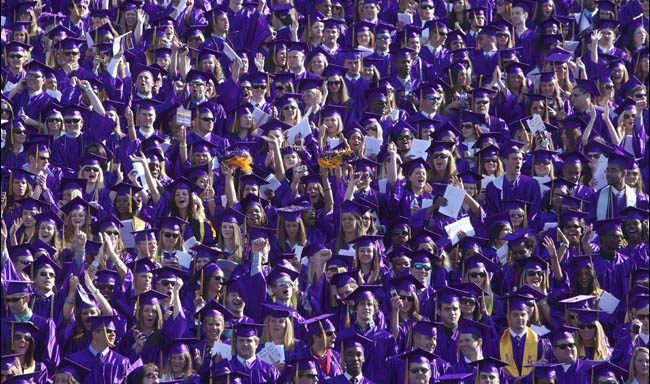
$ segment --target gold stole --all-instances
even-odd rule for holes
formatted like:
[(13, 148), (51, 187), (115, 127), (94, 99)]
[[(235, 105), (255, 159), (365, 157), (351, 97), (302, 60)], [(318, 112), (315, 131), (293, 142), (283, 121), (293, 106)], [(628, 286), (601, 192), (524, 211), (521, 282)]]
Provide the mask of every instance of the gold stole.
[(509, 364), (504, 369), (509, 376), (514, 377), (520, 377), (528, 375), (531, 372), (532, 368), (525, 368), (526, 365), (537, 363), (537, 357), (538, 335), (529, 327), (527, 327), (524, 351), (524, 357), (522, 360), (522, 372), (520, 374), (516, 365), (514, 357), (514, 351), (510, 335), (509, 328), (505, 330), (500, 340), (500, 359)]
[[(581, 359), (586, 359), (586, 352), (583, 344), (578, 347), (578, 358)], [(601, 355), (598, 350), (599, 349), (594, 348), (594, 356), (593, 360), (596, 361), (605, 360)]]

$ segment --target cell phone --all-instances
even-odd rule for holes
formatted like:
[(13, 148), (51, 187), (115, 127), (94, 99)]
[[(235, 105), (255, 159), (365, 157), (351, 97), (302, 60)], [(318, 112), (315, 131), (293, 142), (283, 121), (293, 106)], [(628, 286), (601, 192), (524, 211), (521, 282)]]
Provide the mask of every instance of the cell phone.
[(305, 165), (301, 165), (297, 167), (296, 168), (296, 172), (301, 173), (303, 173), (307, 171), (307, 166)]
[(638, 335), (640, 332), (640, 325), (638, 324), (634, 324), (632, 327), (632, 333)]
[(398, 294), (396, 290), (395, 289), (391, 289), (390, 291), (391, 297), (396, 297)]

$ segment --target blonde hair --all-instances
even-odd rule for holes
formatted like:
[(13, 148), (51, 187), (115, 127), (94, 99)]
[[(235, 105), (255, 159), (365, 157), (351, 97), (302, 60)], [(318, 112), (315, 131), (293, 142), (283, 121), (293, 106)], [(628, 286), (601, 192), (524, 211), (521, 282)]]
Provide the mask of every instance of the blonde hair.
[[(610, 360), (610, 352), (608, 348), (607, 342), (604, 330), (601, 323), (599, 321), (595, 321), (594, 324), (596, 326), (595, 330), (594, 339), (594, 359), (596, 359), (596, 354), (598, 354), (600, 358), (598, 360)], [(580, 347), (584, 345), (584, 341), (579, 331), (575, 333), (575, 342), (579, 352), (580, 351)], [(578, 356), (578, 358), (586, 358), (586, 356)]]
[[(368, 280), (363, 283), (369, 284), (374, 283), (379, 281), (380, 277), (379, 271), (380, 263), (377, 247), (374, 243), (371, 246), (373, 256), (372, 259), (371, 272)], [(361, 265), (359, 258), (359, 251), (362, 247), (360, 246), (355, 249), (355, 255), (353, 263), (354, 264), (353, 269), (361, 269)], [(361, 278), (363, 279), (361, 270), (359, 272)], [(360, 224), (363, 226), (363, 223)]]
[(645, 353), (646, 355), (650, 355), (650, 351), (648, 348), (639, 346), (639, 347), (635, 348), (631, 358), (628, 373), (629, 371), (629, 377), (627, 381), (626, 380), (626, 384), (630, 384), (635, 380), (637, 373), (635, 366), (635, 361), (637, 357), (640, 353)]
[[(241, 263), (243, 256), (243, 251), (242, 242), (241, 229), (238, 224), (226, 223), (225, 224), (229, 224), (233, 225), (233, 242), (236, 248), (232, 251), (230, 259), (237, 263)], [(223, 250), (225, 246), (225, 240), (222, 233), (221, 227), (224, 223), (222, 221), (219, 227), (217, 242), (218, 247)]]
[[(72, 210), (71, 213), (65, 215), (64, 223), (63, 240), (63, 247), (67, 248), (71, 247), (73, 237), (74, 239), (75, 228), (71, 220), (71, 216)], [(91, 225), (90, 227), (91, 217), (91, 213), (84, 209), (83, 210), (86, 215), (85, 221), (83, 227), (80, 229), (86, 234), (88, 239), (92, 239)]]
[[(357, 224), (356, 231), (356, 237), (362, 236), (366, 233), (363, 227), (363, 223), (360, 216), (350, 212), (344, 212), (346, 213), (341, 213), (340, 217), (342, 218), (344, 214), (349, 214), (353, 216)], [(344, 235), (342, 227), (342, 224), (340, 224), (339, 229), (339, 234), (336, 243), (335, 247), (335, 251), (338, 252), (343, 246), (345, 242)]]
[[(484, 268), (470, 268), (473, 269), (480, 269), (487, 274), (483, 282), (484, 283), (478, 286), (487, 294), (478, 298), (483, 300), (483, 308), (484, 312), (488, 315), (492, 315), (494, 300), (494, 294), (491, 288), (491, 284), (490, 282), (491, 278), (490, 273)], [(469, 270), (470, 269), (466, 270), (462, 279), (464, 283), (469, 283)]]
[[(295, 347), (295, 340), (293, 324), (292, 319), (288, 317), (285, 318), (285, 328), (283, 340), (282, 344), (286, 351), (293, 351)], [(261, 338), (260, 343), (272, 342), (269, 327), (271, 317), (269, 314), (264, 321), (265, 326), (263, 330)]]
[[(181, 352), (182, 355), (185, 362), (183, 369), (183, 378), (188, 379), (194, 372), (192, 365), (192, 359), (189, 352)], [(170, 354), (167, 358), (164, 366), (161, 371), (161, 375), (167, 375), (173, 378), (173, 374), (171, 366), (171, 361), (172, 355)]]

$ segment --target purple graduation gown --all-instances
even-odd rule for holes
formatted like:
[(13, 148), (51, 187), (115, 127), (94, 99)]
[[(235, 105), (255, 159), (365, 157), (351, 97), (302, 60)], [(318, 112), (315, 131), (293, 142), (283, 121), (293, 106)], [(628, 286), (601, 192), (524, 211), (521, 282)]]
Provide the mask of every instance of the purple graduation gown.
[(71, 360), (91, 370), (82, 383), (85, 384), (114, 384), (126, 382), (126, 377), (130, 370), (130, 366), (129, 359), (111, 350), (102, 358), (93, 355), (88, 347), (67, 357)]
[(248, 367), (244, 366), (235, 355), (230, 361), (230, 363), (232, 370), (244, 373), (250, 376), (249, 379), (243, 379), (243, 383), (257, 384), (264, 383), (275, 383), (278, 378), (279, 378), (280, 374), (276, 367), (257, 359)]
[[(342, 374), (327, 380), (325, 383), (330, 384), (350, 384), (351, 382), (346, 378), (344, 374)], [(357, 384), (376, 384), (376, 382), (372, 381), (371, 380), (364, 377), (362, 379), (357, 382)]]
[[(528, 213), (529, 220), (534, 220), (535, 216), (540, 212), (541, 206), (541, 195), (538, 183), (535, 179), (521, 174), (513, 182), (509, 182), (504, 175), (497, 177), (497, 179), (489, 183), (486, 189), (486, 194), (485, 207), (488, 215), (494, 215), (504, 211), (504, 207), (503, 202), (507, 200), (523, 200), (531, 203)], [(501, 183), (500, 187), (496, 186)]]

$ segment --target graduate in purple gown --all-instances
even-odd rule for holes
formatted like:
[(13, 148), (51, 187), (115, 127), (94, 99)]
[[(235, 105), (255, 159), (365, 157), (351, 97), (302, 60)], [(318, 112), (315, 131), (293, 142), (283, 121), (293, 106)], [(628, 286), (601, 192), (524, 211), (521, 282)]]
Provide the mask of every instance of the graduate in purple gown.
[(124, 383), (131, 369), (131, 364), (128, 358), (112, 350), (116, 342), (116, 327), (114, 321), (116, 320), (114, 316), (97, 316), (89, 318), (91, 326), (90, 329), (92, 333), (92, 340), (88, 348), (81, 350), (68, 356), (71, 361), (89, 368), (91, 372), (85, 377), (84, 384), (97, 383)]
[[(33, 293), (31, 287), (32, 282), (28, 281), (6, 281), (5, 296), (5, 298), (9, 312), (5, 319), (9, 321), (30, 322), (39, 330), (34, 337), (35, 342), (34, 349), (34, 359), (44, 363), (48, 370), (53, 372), (60, 359), (59, 348), (59, 344), (56, 339), (55, 324), (51, 319), (34, 314), (30, 308), (30, 301), (33, 300)], [(9, 345), (11, 334), (11, 326), (7, 323), (3, 321), (2, 328), (2, 354), (5, 355), (4, 348)]]
[(367, 360), (373, 341), (359, 334), (356, 331), (350, 330), (341, 334), (341, 341), (338, 343), (341, 345), (342, 357), (345, 369), (343, 373), (324, 381), (328, 384), (372, 384), (376, 383), (365, 376), (365, 372), (367, 369)]
[(279, 378), (280, 373), (276, 367), (258, 359), (256, 355), (256, 350), (259, 344), (258, 329), (263, 325), (257, 324), (242, 324), (235, 325), (233, 342), (234, 346), (234, 355), (229, 361), (233, 370), (249, 375), (249, 384), (273, 383)]
[(531, 204), (528, 212), (530, 219), (537, 215), (541, 208), (541, 195), (539, 186), (536, 180), (521, 173), (523, 163), (523, 159), (520, 144), (512, 142), (501, 149), (500, 156), (503, 160), (505, 168), (504, 174), (498, 177), (493, 181), (489, 183), (486, 189), (486, 198), (485, 202), (488, 215), (494, 215), (504, 210), (504, 201), (517, 199), (529, 202)]

